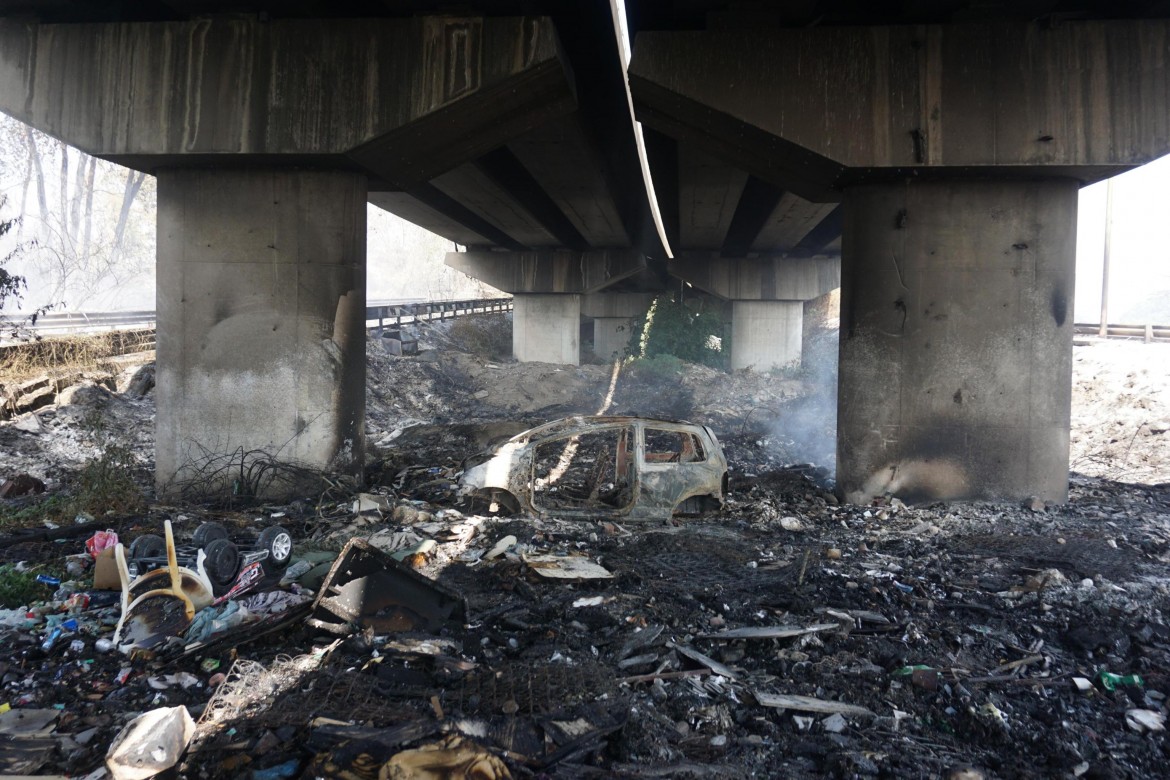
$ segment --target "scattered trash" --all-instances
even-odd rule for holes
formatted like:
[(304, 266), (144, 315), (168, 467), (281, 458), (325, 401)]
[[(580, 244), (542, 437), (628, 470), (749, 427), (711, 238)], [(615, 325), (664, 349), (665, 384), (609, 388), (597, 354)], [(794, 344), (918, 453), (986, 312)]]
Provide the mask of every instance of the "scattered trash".
[(195, 733), (195, 723), (184, 706), (152, 710), (140, 715), (126, 725), (111, 744), (106, 759), (106, 764), (114, 780), (144, 780), (173, 767), (178, 762)]
[(807, 712), (828, 713), (838, 713), (847, 716), (871, 718), (875, 717), (875, 713), (865, 707), (807, 696), (765, 693), (758, 691), (753, 691), (752, 695), (760, 705), (766, 707), (788, 709)]
[(1145, 684), (1141, 676), (1136, 674), (1126, 675), (1117, 675), (1102, 669), (1098, 673), (1097, 678), (1105, 689), (1109, 691), (1113, 691), (1119, 686), (1132, 686), (1141, 687)]
[(1126, 726), (1139, 733), (1148, 732), (1160, 732), (1165, 730), (1166, 717), (1163, 713), (1146, 709), (1135, 709), (1126, 710)]
[(436, 632), (450, 621), (462, 621), (466, 613), (466, 604), (461, 596), (442, 585), (427, 578), (361, 539), (355, 538), (348, 543), (329, 572), (313, 605), (309, 625), (341, 636), (367, 627), (379, 633), (410, 631)]
[(612, 572), (582, 556), (561, 556), (545, 554), (526, 554), (521, 557), (530, 570), (540, 577), (548, 579), (569, 580), (590, 580), (609, 579), (613, 577)]

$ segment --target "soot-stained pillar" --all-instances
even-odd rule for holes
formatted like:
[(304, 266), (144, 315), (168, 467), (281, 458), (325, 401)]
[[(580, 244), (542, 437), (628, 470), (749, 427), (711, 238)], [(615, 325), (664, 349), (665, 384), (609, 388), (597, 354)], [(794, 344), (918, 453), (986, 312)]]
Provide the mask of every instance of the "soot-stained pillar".
[(737, 300), (732, 302), (731, 370), (750, 369), (762, 372), (799, 364), (801, 360), (803, 305), (802, 301), (745, 301)]
[(843, 247), (837, 461), (839, 489), (846, 499), (858, 502), (886, 492), (909, 499), (987, 498), (1016, 500), (1034, 496), (1057, 503), (1067, 500), (1077, 183), (1053, 178), (1027, 181), (962, 181), (861, 185), (846, 189)]
[(541, 362), (572, 365), (580, 365), (580, 338), (581, 296), (576, 294), (515, 294), (513, 300), (513, 355), (519, 362)]
[(366, 179), (360, 174), (279, 169), (216, 170), (164, 169), (158, 173), (157, 307), (158, 322), (157, 449), (156, 475), (161, 487), (173, 491), (188, 486), (205, 493), (223, 489), (239, 478), (241, 457), (253, 483), (235, 487), (271, 495), (298, 488), (281, 470), (246, 467), (258, 459), (360, 475), (364, 451)]

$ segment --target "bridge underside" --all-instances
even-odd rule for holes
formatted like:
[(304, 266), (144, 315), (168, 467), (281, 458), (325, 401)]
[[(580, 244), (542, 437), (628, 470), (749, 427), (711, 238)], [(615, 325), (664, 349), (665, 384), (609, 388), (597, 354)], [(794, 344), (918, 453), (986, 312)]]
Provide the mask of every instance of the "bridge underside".
[[(595, 4), (480, 0), (460, 15), (427, 14), (440, 5), (422, 0), (384, 5), (353, 1), (287, 3), (174, 0), (121, 4), (0, 0), (0, 109), (97, 156), (145, 170), (159, 177), (159, 482), (196, 484), (226, 458), (256, 456), (360, 474), (363, 453), (361, 319), (364, 308), (364, 202), (375, 203), (460, 244), (447, 262), (516, 295), (517, 357), (576, 363), (579, 316), (595, 318), (595, 347), (609, 351), (646, 296), (682, 282), (730, 302), (734, 367), (772, 368), (798, 361), (801, 303), (842, 285), (838, 484), (854, 500), (890, 490), (928, 497), (1066, 497), (1076, 188), (1170, 151), (1170, 24), (1161, 19), (1099, 19), (1121, 11), (1090, 2), (900, 4), (896, 11), (847, 3), (628, 2), (634, 54), (628, 70), (612, 9)], [(1156, 3), (1129, 14), (1157, 15)]]

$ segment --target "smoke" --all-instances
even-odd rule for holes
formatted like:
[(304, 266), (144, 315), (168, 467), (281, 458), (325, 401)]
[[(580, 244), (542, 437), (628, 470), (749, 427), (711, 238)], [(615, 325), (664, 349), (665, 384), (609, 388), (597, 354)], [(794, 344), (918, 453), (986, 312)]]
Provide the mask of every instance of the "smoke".
[(805, 305), (805, 334), (801, 367), (797, 375), (804, 388), (800, 396), (778, 408), (776, 417), (769, 422), (769, 438), (779, 457), (790, 463), (812, 463), (835, 476), (839, 313), (839, 296), (836, 291)]

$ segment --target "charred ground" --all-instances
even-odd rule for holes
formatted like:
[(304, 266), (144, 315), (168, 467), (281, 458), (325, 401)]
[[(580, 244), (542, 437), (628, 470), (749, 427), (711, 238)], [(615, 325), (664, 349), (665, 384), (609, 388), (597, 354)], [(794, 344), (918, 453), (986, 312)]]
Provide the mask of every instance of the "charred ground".
[[(209, 518), (239, 529), (276, 518), (297, 538), (297, 553), (336, 550), (355, 535), (384, 548), (422, 549), (407, 560), (467, 601), (466, 618), (433, 635), (357, 633), (336, 645), (297, 619), (275, 616), (192, 653), (137, 660), (94, 652), (94, 635), (83, 634), (82, 650), (41, 650), (42, 630), (8, 625), (1, 655), (4, 701), (19, 709), (62, 707), (52, 735), (1, 745), (0, 756), (33, 755), (34, 771), (84, 773), (100, 765), (110, 740), (131, 714), (185, 703), (201, 726), (178, 771), (184, 776), (232, 777), (281, 765), (285, 776), (374, 777), (393, 755), (454, 733), (505, 763), (515, 777), (1163, 777), (1168, 750), (1164, 732), (1144, 730), (1130, 711), (1167, 712), (1170, 637), (1167, 563), (1170, 558), (1170, 491), (1165, 436), (1155, 430), (1170, 413), (1157, 359), (1149, 356), (1120, 372), (1092, 347), (1078, 348), (1078, 372), (1090, 360), (1096, 379), (1078, 373), (1075, 443), (1094, 473), (1075, 473), (1067, 506), (988, 504), (840, 506), (831, 493), (831, 462), (805, 453), (832, 452), (832, 421), (815, 412), (823, 374), (733, 375), (662, 360), (626, 366), (616, 381), (608, 412), (689, 419), (715, 428), (732, 466), (732, 493), (724, 511), (654, 526), (469, 515), (450, 502), (450, 483), (464, 457), (499, 439), (561, 415), (599, 412), (611, 387), (612, 366), (521, 366), (461, 353), (432, 332), (421, 357), (395, 358), (370, 349), (367, 425), (374, 458), (367, 486), (327, 483), (320, 492), (283, 505), (175, 506), (153, 501), (144, 512), (100, 517), (128, 540), (171, 519), (182, 534)], [(0, 427), (6, 472), (31, 472), (63, 496), (75, 471), (109, 441), (92, 432), (95, 415), (119, 442), (148, 457), (153, 401), (88, 389), (30, 421)], [(19, 536), (11, 525), (0, 558), (59, 572), (84, 539)], [(587, 556), (614, 576), (589, 582), (546, 581), (524, 559), (540, 553)], [(359, 490), (386, 496), (385, 509), (357, 516), (352, 503)], [(492, 561), (482, 554), (510, 534), (517, 543)], [(742, 629), (789, 636), (741, 638), (720, 635)], [(43, 529), (43, 517), (24, 506), (24, 526)], [(1104, 478), (1132, 476), (1135, 462), (1142, 468), (1140, 485)], [(208, 685), (216, 665), (228, 678), (218, 689)], [(91, 609), (95, 632), (110, 615)]]

